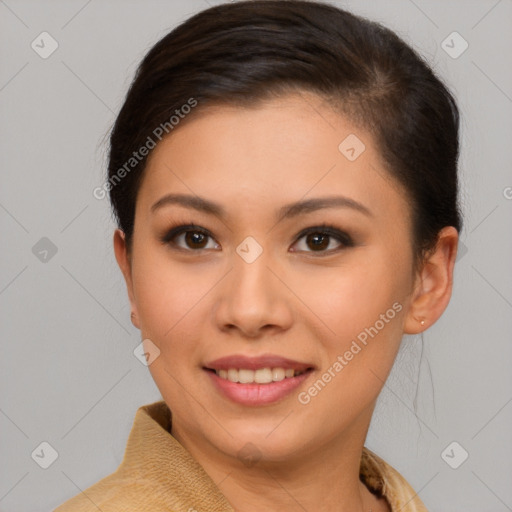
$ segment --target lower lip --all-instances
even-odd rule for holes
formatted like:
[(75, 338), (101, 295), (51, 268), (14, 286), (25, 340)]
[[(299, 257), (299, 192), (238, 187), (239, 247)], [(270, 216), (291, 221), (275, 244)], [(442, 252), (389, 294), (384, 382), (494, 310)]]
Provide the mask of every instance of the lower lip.
[(287, 378), (280, 381), (264, 384), (253, 383), (249, 384), (235, 383), (220, 377), (213, 371), (205, 370), (213, 381), (216, 388), (224, 394), (229, 399), (237, 403), (248, 406), (258, 406), (276, 402), (291, 394), (295, 390), (309, 377), (313, 371), (309, 370), (302, 374), (295, 377)]

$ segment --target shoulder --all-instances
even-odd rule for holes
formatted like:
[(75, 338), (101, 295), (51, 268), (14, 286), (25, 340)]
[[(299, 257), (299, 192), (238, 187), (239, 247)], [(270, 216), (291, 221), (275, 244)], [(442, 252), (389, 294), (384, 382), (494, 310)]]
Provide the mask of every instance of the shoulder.
[[(118, 512), (125, 512), (151, 510), (158, 510), (161, 493), (154, 478), (154, 469), (151, 464), (152, 454), (148, 454), (149, 464), (144, 459), (145, 453), (152, 447), (152, 440), (162, 427), (153, 417), (148, 414), (148, 410), (152, 411), (154, 416), (163, 424), (164, 420), (160, 417), (164, 414), (161, 402), (142, 406), (138, 408), (126, 447), (123, 460), (116, 470), (66, 501), (52, 512)], [(158, 439), (155, 444), (160, 444)], [(160, 507), (163, 511), (166, 507)]]
[(390, 505), (392, 512), (398, 511), (405, 512), (428, 512), (426, 508), (413, 488), (407, 481), (398, 471), (376, 454), (364, 446), (362, 455), (360, 471), (360, 478), (371, 491), (376, 495), (385, 497)]
[(169, 432), (170, 412), (164, 400), (138, 407), (127, 443), (123, 459), (116, 471), (83, 490), (57, 508), (52, 512), (150, 512), (180, 510), (190, 509), (190, 503), (200, 503), (204, 509), (210, 512), (223, 512), (230, 510), (229, 505), (214, 483), (190, 454)]

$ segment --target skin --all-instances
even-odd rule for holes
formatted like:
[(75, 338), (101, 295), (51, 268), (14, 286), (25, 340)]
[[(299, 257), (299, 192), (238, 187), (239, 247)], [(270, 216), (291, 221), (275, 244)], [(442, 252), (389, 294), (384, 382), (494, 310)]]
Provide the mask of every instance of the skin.
[[(372, 137), (329, 108), (321, 98), (305, 93), (269, 100), (251, 108), (217, 106), (185, 122), (152, 151), (137, 199), (132, 252), (128, 252), (122, 230), (114, 231), (115, 255), (126, 282), (134, 324), (161, 352), (148, 369), (173, 415), (172, 434), (192, 453), (238, 512), (272, 511), (315, 510), (320, 502), (324, 512), (389, 511), (386, 500), (377, 500), (358, 479), (360, 458), (376, 401), (393, 364), (403, 335), (419, 333), (437, 321), (450, 300), (458, 234), (452, 226), (440, 231), (438, 245), (418, 272), (414, 273), (408, 195), (384, 169)], [(275, 354), (314, 365), (316, 369), (295, 392), (276, 403), (257, 407), (238, 405), (217, 392), (203, 366), (209, 361), (232, 354), (256, 355)], [(359, 333), (371, 326), (398, 301), (403, 309), (305, 406), (298, 401), (298, 393), (306, 390), (346, 351)], [(278, 208), (297, 200), (341, 194), (363, 204), (372, 212), (370, 217), (352, 208), (327, 208), (288, 219), (275, 219)], [(151, 206), (167, 193), (193, 194), (221, 204), (226, 210), (226, 219), (171, 204), (151, 213)], [(320, 226), (325, 221), (352, 236), (355, 245), (348, 248), (331, 236), (319, 250), (307, 237), (297, 238), (304, 228)], [(196, 224), (212, 233), (200, 244), (179, 234), (174, 240), (178, 248), (159, 240), (174, 224)], [(337, 147), (350, 134), (356, 134), (367, 149), (354, 161), (349, 161)], [(241, 258), (235, 249), (250, 235), (264, 251), (252, 264)], [(249, 441), (259, 460), (252, 465), (243, 463), (238, 453)]]

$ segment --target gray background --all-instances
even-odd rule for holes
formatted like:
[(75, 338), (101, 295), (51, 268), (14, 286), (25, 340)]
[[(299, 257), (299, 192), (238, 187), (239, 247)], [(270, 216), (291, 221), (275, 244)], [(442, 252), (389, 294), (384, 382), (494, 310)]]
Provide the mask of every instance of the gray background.
[[(32, 1), (0, 0), (0, 166), (1, 170), (0, 217), (2, 248), (0, 296), (2, 351), (0, 374), (1, 395), (0, 412), (0, 512), (48, 511), (115, 470), (120, 463), (136, 409), (161, 397), (147, 369), (132, 353), (140, 341), (140, 333), (131, 325), (129, 304), (122, 277), (115, 262), (112, 246), (113, 225), (107, 200), (96, 200), (91, 191), (103, 183), (106, 148), (104, 141), (141, 57), (162, 35), (191, 14), (217, 3), (211, 0), (149, 1)], [(452, 301), (442, 318), (424, 334), (424, 352), (420, 359), (422, 337), (404, 337), (403, 349), (382, 392), (366, 444), (401, 472), (420, 495), (430, 511), (493, 512), (512, 510), (512, 345), (511, 341), (512, 315), (511, 145), (512, 85), (512, 0), (448, 1), (401, 0), (378, 2), (359, 0), (336, 3), (388, 25), (427, 58), (456, 94), (462, 114), (461, 192), (465, 221)], [(455, 59), (447, 54), (441, 43), (455, 30), (470, 44), (467, 50)], [(53, 54), (44, 60), (30, 46), (46, 30), (60, 45)], [(45, 441), (57, 451), (59, 457), (45, 470), (31, 455)], [(467, 451), (470, 457), (455, 470), (440, 455), (453, 440), (460, 444), (450, 454), (452, 465)], [(40, 252), (48, 245), (47, 237), (58, 248), (55, 255)], [(460, 50), (460, 40), (450, 44)]]

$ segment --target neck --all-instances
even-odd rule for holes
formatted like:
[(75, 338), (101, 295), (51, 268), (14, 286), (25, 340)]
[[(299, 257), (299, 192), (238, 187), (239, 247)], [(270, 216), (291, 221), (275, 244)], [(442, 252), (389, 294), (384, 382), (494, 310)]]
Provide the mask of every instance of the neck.
[(357, 472), (352, 469), (358, 466), (358, 458), (350, 456), (337, 461), (339, 465), (327, 464), (325, 459), (321, 461), (311, 459), (307, 461), (296, 461), (285, 465), (265, 464), (258, 463), (253, 467), (231, 472), (219, 485), (220, 489), (237, 512), (275, 511), (318, 510), (318, 506), (321, 502), (321, 510), (327, 512), (366, 512), (364, 486), (359, 480)]
[(301, 510), (318, 510), (320, 504), (323, 512), (362, 512), (388, 510), (383, 504), (384, 500), (378, 500), (359, 479), (359, 472), (361, 455), (371, 416), (371, 411), (357, 425), (321, 446), (308, 450), (302, 446), (298, 453), (280, 461), (266, 459), (264, 453), (258, 461), (242, 463), (236, 456), (227, 455), (205, 441), (202, 436), (189, 436), (187, 431), (180, 429), (179, 422), (173, 422), (172, 434), (193, 456), (217, 485), (222, 493), (237, 512), (259, 512), (263, 510), (270, 512), (283, 512)]

